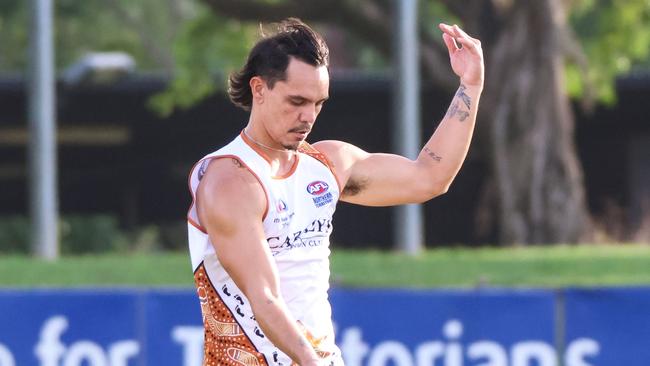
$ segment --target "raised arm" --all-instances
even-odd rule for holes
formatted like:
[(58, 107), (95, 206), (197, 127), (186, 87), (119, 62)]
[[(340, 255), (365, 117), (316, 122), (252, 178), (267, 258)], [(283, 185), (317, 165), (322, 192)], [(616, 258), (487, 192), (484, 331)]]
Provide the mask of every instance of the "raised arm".
[(271, 342), (302, 366), (319, 364), (318, 357), (297, 325), (296, 321), (289, 312), (279, 290), (279, 283), (277, 270), (264, 235), (262, 221), (266, 206), (266, 199), (264, 191), (254, 176), (235, 159), (225, 158), (212, 161), (197, 190), (197, 208), (200, 222), (207, 230), (221, 264), (249, 300), (256, 319), (265, 334)]
[(353, 203), (374, 206), (384, 206), (425, 201), (446, 192), (459, 170), (467, 154), (473, 133), (477, 113), (479, 98), (483, 88), (484, 72), (483, 57), (480, 41), (469, 36), (457, 26), (449, 26), (441, 23), (440, 28), (443, 32), (443, 39), (448, 49), (453, 72), (460, 77), (460, 85), (453, 98), (446, 114), (432, 136), (424, 146), (415, 161), (394, 154), (370, 154), (353, 145), (338, 141), (323, 141), (313, 145), (327, 155), (332, 162), (343, 187), (342, 200)]

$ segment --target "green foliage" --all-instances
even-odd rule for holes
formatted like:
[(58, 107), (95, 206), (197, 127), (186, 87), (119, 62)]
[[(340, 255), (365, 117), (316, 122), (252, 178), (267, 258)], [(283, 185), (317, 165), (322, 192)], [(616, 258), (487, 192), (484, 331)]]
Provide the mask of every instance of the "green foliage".
[[(225, 86), (225, 76), (242, 64), (258, 33), (256, 24), (243, 22), (216, 14), (200, 0), (58, 0), (54, 2), (55, 10), (56, 63), (59, 69), (65, 68), (90, 51), (124, 51), (133, 56), (140, 70), (164, 70), (173, 76), (168, 89), (151, 100), (152, 107), (162, 115), (168, 115), (177, 107), (186, 108)], [(628, 72), (635, 67), (650, 68), (650, 0), (573, 0), (570, 21), (581, 41), (589, 62), (589, 70), (585, 74), (574, 65), (567, 66), (567, 83), (570, 94), (574, 96), (582, 94), (585, 80), (596, 87), (599, 98), (609, 101), (614, 100), (613, 83), (616, 76)], [(25, 70), (29, 57), (28, 52), (30, 25), (30, 0), (1, 0), (0, 5), (0, 71)], [(385, 68), (390, 62), (363, 40), (347, 33), (345, 42), (351, 64), (366, 70)], [(435, 26), (440, 21), (459, 23), (458, 19), (440, 1), (428, 0), (420, 2), (420, 23), (438, 40), (439, 34)], [(259, 5), (280, 3), (284, 0), (265, 0)]]
[(29, 253), (30, 228), (29, 222), (25, 217), (17, 216), (12, 216), (8, 217), (0, 218), (0, 254), (17, 253)]
[[(61, 217), (59, 222), (60, 250), (62, 254), (115, 253), (139, 252), (150, 253), (162, 250), (185, 250), (187, 246), (187, 229), (185, 221), (172, 222), (156, 225), (144, 225), (131, 230), (124, 230), (120, 225), (117, 217), (109, 215), (72, 215)], [(29, 219), (23, 216), (0, 217), (0, 255), (13, 254), (26, 254), (31, 252), (31, 225)]]
[[(139, 68), (146, 70), (172, 68), (167, 62), (172, 61), (171, 44), (180, 24), (194, 13), (196, 0), (172, 0), (168, 1), (152, 0), (54, 0), (54, 28), (56, 65), (58, 69), (66, 68), (88, 52), (95, 51), (124, 51), (134, 57)], [(21, 0), (1, 0), (0, 5), (0, 70), (7, 71), (25, 70), (29, 59), (28, 52), (31, 25), (31, 1)]]
[(63, 217), (60, 224), (61, 253), (66, 254), (102, 253), (113, 251), (121, 252), (125, 251), (128, 246), (128, 241), (126, 236), (120, 228), (116, 217), (107, 215), (87, 216), (76, 216)]
[(29, 33), (28, 32), (29, 16), (28, 1), (20, 0), (2, 0), (0, 3), (0, 70), (5, 69), (15, 70), (24, 68), (27, 64), (28, 56), (27, 49)]
[(574, 96), (582, 94), (584, 81), (589, 81), (596, 89), (596, 95), (606, 102), (611, 102), (615, 101), (614, 86), (614, 81), (617, 75), (628, 73), (635, 65), (650, 65), (648, 58), (650, 54), (650, 0), (626, 0), (622, 1), (606, 0), (582, 0), (576, 2), (570, 21), (580, 40), (589, 62), (589, 69), (586, 74), (582, 73), (574, 66), (567, 69), (568, 92)]
[(444, 4), (437, 0), (421, 1), (420, 3), (419, 10), (419, 23), (425, 25), (425, 30), (435, 39), (441, 39), (441, 33), (438, 27), (438, 23), (456, 24), (463, 25), (459, 18), (448, 10)]
[[(95, 215), (93, 216), (66, 216), (61, 218), (59, 226), (61, 253), (66, 254), (96, 253), (114, 251), (125, 251), (129, 243), (127, 234), (120, 229), (118, 221), (115, 217), (106, 215)], [(27, 253), (31, 252), (31, 225), (27, 217), (15, 216), (0, 218), (0, 254)]]
[(243, 64), (249, 50), (257, 36), (257, 28), (252, 24), (247, 24), (231, 19), (221, 17), (203, 9), (195, 18), (183, 24), (182, 29), (174, 43), (174, 54), (176, 62), (174, 77), (168, 89), (152, 98), (150, 105), (162, 115), (169, 115), (175, 107), (188, 108), (218, 89), (225, 88), (225, 84), (214, 82), (223, 79), (223, 75), (217, 72), (228, 74)]

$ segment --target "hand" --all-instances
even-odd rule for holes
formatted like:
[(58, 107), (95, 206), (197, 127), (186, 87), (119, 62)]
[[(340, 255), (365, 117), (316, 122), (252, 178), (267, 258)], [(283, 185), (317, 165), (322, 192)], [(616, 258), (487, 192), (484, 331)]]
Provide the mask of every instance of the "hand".
[(439, 26), (443, 33), (443, 40), (448, 49), (450, 57), (450, 62), (454, 73), (460, 77), (461, 83), (467, 86), (476, 86), (483, 87), (484, 71), (483, 55), (480, 41), (467, 35), (461, 28), (456, 25), (451, 26), (441, 23)]

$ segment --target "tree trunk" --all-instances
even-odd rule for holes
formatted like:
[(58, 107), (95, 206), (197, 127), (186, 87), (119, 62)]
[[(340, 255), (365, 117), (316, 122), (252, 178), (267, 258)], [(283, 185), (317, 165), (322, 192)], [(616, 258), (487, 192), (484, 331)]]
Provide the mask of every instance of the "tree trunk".
[(501, 243), (508, 244), (541, 243), (577, 243), (585, 233), (588, 222), (582, 173), (577, 157), (574, 142), (574, 121), (568, 97), (564, 90), (564, 58), (561, 32), (567, 29), (566, 10), (560, 0), (527, 1), (523, 0), (512, 5), (488, 54), (484, 109), (490, 113), (482, 117), (489, 120), (489, 140), (492, 177), (497, 193), (494, 201)]

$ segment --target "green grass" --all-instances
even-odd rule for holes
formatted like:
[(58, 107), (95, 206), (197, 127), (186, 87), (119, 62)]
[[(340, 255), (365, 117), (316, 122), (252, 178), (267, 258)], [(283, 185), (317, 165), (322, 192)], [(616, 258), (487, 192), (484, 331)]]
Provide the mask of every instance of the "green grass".
[[(332, 256), (332, 281), (338, 285), (375, 287), (466, 288), (480, 286), (537, 287), (650, 285), (650, 245), (582, 245), (576, 246), (534, 247), (518, 248), (440, 249), (430, 250), (414, 258), (400, 253), (380, 251), (359, 251), (335, 249)], [(103, 255), (65, 257), (54, 263), (18, 256), (0, 257), (0, 287), (40, 287), (59, 286), (68, 287), (91, 286), (193, 286), (190, 262), (187, 253), (165, 253), (161, 254)]]
[(192, 271), (189, 256), (184, 253), (167, 253), (163, 254), (148, 254), (126, 255), (112, 254), (63, 257), (55, 262), (47, 262), (22, 256), (0, 257), (0, 286), (21, 287), (67, 286), (112, 286), (116, 285), (153, 286), (193, 286)]
[(592, 245), (571, 246), (462, 249), (441, 249), (429, 251), (418, 257), (409, 257), (404, 254), (375, 252), (363, 252), (349, 251), (334, 255), (332, 263), (333, 280), (350, 286), (393, 287), (460, 287), (465, 288), (481, 286), (536, 287), (548, 287), (620, 285), (650, 285), (650, 246), (632, 245), (606, 246)]

